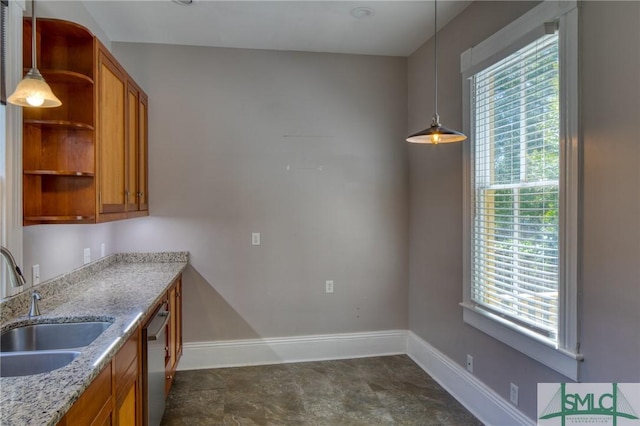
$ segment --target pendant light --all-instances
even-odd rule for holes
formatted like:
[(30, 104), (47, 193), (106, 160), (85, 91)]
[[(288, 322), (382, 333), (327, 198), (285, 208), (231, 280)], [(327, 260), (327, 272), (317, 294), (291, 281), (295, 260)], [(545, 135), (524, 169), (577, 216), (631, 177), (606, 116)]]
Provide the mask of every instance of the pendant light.
[(32, 67), (22, 80), (18, 84), (14, 92), (7, 100), (9, 103), (25, 107), (36, 107), (47, 108), (60, 106), (62, 103), (53, 93), (50, 87), (46, 82), (37, 68), (36, 27), (35, 0), (32, 0)]
[(434, 89), (435, 93), (435, 112), (432, 118), (431, 127), (409, 136), (406, 140), (412, 143), (430, 143), (435, 144), (442, 143), (459, 142), (468, 139), (464, 134), (447, 128), (441, 125), (438, 113), (438, 50), (437, 35), (438, 31), (437, 26), (437, 0), (434, 0), (434, 23), (435, 27), (434, 42), (435, 58), (434, 63), (435, 85)]

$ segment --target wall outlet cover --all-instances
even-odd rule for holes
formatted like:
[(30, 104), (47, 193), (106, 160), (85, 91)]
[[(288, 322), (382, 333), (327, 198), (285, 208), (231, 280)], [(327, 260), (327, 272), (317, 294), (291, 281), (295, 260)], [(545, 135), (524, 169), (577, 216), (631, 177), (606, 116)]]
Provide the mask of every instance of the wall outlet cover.
[(40, 283), (40, 275), (39, 264), (37, 264), (32, 266), (32, 285), (36, 285)]
[(327, 280), (325, 284), (325, 289), (326, 293), (333, 293), (334, 291), (334, 281), (332, 280)]
[(518, 393), (519, 389), (518, 386), (513, 383), (510, 383), (510, 400), (516, 407), (518, 404)]

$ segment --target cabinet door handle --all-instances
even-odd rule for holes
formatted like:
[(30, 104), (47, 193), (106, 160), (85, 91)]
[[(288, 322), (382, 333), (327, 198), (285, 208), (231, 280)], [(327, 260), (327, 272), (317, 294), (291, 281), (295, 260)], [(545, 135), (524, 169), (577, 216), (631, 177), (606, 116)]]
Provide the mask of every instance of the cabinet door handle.
[(174, 377), (171, 375), (167, 375), (166, 377), (167, 379), (171, 379)]

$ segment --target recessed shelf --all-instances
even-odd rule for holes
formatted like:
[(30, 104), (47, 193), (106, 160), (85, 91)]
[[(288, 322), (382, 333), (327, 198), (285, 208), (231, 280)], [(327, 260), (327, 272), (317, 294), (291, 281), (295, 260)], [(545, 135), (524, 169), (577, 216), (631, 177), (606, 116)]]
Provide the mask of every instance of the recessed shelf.
[(95, 175), (93, 172), (71, 171), (49, 170), (24, 170), (23, 174), (34, 175), (60, 176), (73, 176), (88, 177), (92, 177)]
[[(48, 83), (82, 84), (91, 85), (94, 83), (93, 79), (89, 76), (73, 71), (65, 70), (43, 69), (39, 69), (39, 70), (47, 82)], [(29, 71), (29, 68), (24, 68), (25, 73)]]
[(31, 125), (46, 128), (72, 129), (79, 130), (88, 130), (93, 131), (95, 126), (85, 123), (62, 120), (51, 120), (29, 119), (24, 119), (24, 125)]

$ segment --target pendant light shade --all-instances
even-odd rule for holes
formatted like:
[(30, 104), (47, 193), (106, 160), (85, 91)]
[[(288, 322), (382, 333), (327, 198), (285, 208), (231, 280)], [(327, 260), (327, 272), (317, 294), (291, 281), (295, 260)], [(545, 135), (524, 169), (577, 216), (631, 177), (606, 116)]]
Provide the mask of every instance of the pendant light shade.
[(22, 80), (18, 84), (14, 92), (7, 98), (7, 102), (16, 105), (24, 107), (33, 107), (48, 108), (61, 106), (62, 102), (54, 95), (50, 87), (46, 82), (37, 68), (36, 47), (36, 27), (35, 0), (32, 0), (32, 67)]
[(412, 143), (434, 143), (432, 144), (445, 143), (458, 142), (466, 140), (466, 136), (462, 133), (443, 127), (439, 122), (439, 118), (437, 114), (435, 114), (432, 120), (431, 127), (409, 136), (406, 140)]
[(467, 138), (464, 134), (447, 128), (441, 125), (438, 113), (438, 68), (437, 17), (437, 0), (434, 0), (434, 26), (435, 30), (434, 39), (434, 54), (435, 58), (434, 63), (434, 73), (435, 77), (434, 92), (434, 104), (435, 110), (430, 127), (414, 134), (410, 135), (405, 141), (415, 143), (429, 143), (433, 144), (459, 142), (466, 140)]
[(8, 97), (7, 101), (18, 106), (29, 107), (39, 107), (44, 108), (62, 106), (61, 102), (53, 93), (50, 87), (46, 82), (40, 73), (37, 68), (32, 68), (18, 84), (13, 94)]

